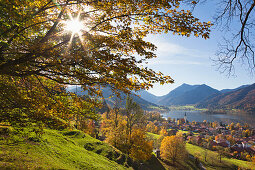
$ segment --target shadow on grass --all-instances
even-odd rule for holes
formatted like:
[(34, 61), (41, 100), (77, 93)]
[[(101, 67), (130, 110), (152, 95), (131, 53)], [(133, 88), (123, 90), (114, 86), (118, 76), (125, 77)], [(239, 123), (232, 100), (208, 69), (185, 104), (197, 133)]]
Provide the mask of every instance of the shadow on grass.
[(220, 162), (217, 160), (209, 160), (206, 162), (201, 162), (208, 167), (210, 167), (216, 169), (226, 169), (237, 170), (238, 168), (238, 166), (229, 164), (230, 163), (223, 162), (225, 161)]
[(166, 169), (162, 164), (155, 156), (156, 155), (152, 155), (151, 159), (147, 161), (143, 164), (141, 164), (138, 168), (138, 170), (166, 170)]

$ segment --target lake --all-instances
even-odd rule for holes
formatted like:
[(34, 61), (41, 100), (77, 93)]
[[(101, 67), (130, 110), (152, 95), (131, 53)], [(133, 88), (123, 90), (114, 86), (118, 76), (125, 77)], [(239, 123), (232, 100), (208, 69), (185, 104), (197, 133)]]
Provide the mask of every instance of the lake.
[(232, 113), (224, 114), (210, 114), (204, 113), (201, 111), (196, 111), (178, 110), (172, 110), (166, 113), (162, 113), (162, 115), (164, 118), (168, 118), (169, 117), (177, 119), (178, 118), (183, 118), (186, 111), (187, 119), (190, 122), (194, 121), (199, 122), (206, 120), (209, 122), (217, 121), (219, 122), (228, 123), (235, 122), (233, 123), (238, 123), (238, 122), (242, 124), (247, 123), (252, 127), (255, 127), (255, 115), (246, 114), (242, 113), (243, 114), (239, 113), (231, 114)]

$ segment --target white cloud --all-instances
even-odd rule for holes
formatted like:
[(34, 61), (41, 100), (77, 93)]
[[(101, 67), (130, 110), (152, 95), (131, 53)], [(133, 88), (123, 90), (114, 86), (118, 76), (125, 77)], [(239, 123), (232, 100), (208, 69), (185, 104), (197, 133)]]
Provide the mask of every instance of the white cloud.
[(168, 42), (164, 42), (156, 41), (153, 43), (158, 47), (156, 53), (158, 56), (159, 57), (178, 57), (186, 56), (200, 58), (204, 57), (207, 54), (202, 53), (202, 52), (195, 49), (192, 49), (186, 48), (180, 45)]
[(149, 60), (147, 65), (197, 65), (208, 65), (208, 58), (210, 54), (202, 50), (201, 51), (197, 49), (193, 49), (186, 47), (183, 46), (176, 43), (171, 42), (159, 39), (155, 37), (150, 37), (148, 40), (158, 47), (157, 48), (157, 52), (156, 50), (155, 52), (158, 57), (153, 59)]
[(198, 50), (186, 48), (177, 44), (169, 43), (171, 42), (166, 42), (154, 41), (153, 43), (158, 47), (156, 53), (158, 57), (153, 59), (149, 60), (147, 65), (201, 65), (205, 64), (205, 60), (209, 59), (208, 58), (205, 53), (198, 51)]

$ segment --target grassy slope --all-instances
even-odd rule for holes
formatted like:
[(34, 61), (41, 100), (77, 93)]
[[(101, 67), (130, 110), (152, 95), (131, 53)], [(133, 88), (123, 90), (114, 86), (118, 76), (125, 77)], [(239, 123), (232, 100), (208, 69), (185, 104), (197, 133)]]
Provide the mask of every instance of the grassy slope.
[[(122, 165), (118, 164), (110, 159), (114, 160), (124, 165), (126, 157), (119, 151), (107, 144), (91, 137), (90, 136), (79, 131), (59, 131), (46, 129), (41, 141), (39, 142), (24, 142), (18, 138), (8, 141), (2, 137), (0, 141), (0, 169), (35, 169), (39, 168), (44, 169), (127, 169)], [(203, 165), (208, 169), (230, 169), (234, 167), (234, 165), (244, 168), (248, 168), (251, 166), (249, 162), (233, 159), (223, 158), (221, 164), (217, 158), (217, 153), (213, 151), (208, 151), (207, 162), (204, 161), (204, 149), (195, 145), (187, 144), (187, 149), (190, 154), (195, 155), (199, 154), (199, 158)], [(193, 160), (188, 160), (184, 162), (180, 162), (177, 166), (168, 165), (154, 157), (147, 163), (147, 167), (153, 168), (154, 165), (156, 169), (197, 169)], [(159, 135), (148, 133), (148, 135), (156, 139), (160, 137)]]
[(204, 160), (204, 155), (205, 153), (203, 148), (190, 144), (187, 143), (186, 146), (188, 152), (194, 156), (198, 156), (203, 165), (209, 170), (210, 169), (232, 169), (238, 167), (245, 168), (249, 168), (251, 167), (251, 163), (249, 162), (235, 159), (225, 158), (227, 157), (222, 158), (222, 162), (220, 163), (217, 156), (217, 152), (213, 151), (207, 150), (207, 161)]
[[(29, 142), (19, 141), (17, 138), (15, 143), (13, 143), (14, 140), (7, 142), (7, 140), (0, 140), (0, 169), (35, 169), (39, 168), (46, 169), (125, 169), (125, 167), (112, 161), (105, 157), (111, 152), (114, 148), (106, 144), (78, 131), (64, 132), (46, 129), (41, 141), (39, 142)], [(91, 145), (91, 150), (93, 150), (92, 146), (96, 143), (100, 150), (102, 151), (98, 154), (92, 151), (89, 151), (84, 148), (84, 145)]]
[[(222, 163), (220, 163), (217, 156), (217, 152), (213, 151), (207, 150), (207, 162), (204, 161), (204, 155), (205, 153), (203, 148), (187, 143), (186, 146), (186, 148), (189, 153), (190, 154), (194, 156), (198, 156), (203, 165), (208, 169), (232, 169), (236, 167), (247, 168), (248, 170), (251, 166), (251, 163), (249, 162), (236, 159), (232, 159), (224, 157), (222, 159)], [(188, 167), (190, 168), (188, 169), (196, 169), (193, 162), (190, 160), (187, 161), (182, 163), (180, 163), (180, 167), (174, 167), (170, 165), (170, 166), (161, 161), (162, 165), (168, 169), (176, 169), (180, 168), (181, 170), (181, 166)], [(159, 139), (160, 135), (155, 134), (147, 132), (147, 136), (154, 140)]]
[(160, 138), (160, 135), (148, 132), (145, 134), (151, 139), (156, 140)]

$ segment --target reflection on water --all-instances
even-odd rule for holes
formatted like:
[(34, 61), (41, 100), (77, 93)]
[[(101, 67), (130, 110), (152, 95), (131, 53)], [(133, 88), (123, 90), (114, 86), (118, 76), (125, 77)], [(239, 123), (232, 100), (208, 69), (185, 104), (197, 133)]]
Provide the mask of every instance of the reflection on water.
[(166, 113), (162, 113), (163, 117), (167, 118), (169, 117), (177, 119), (178, 118), (183, 118), (186, 111), (187, 116), (187, 120), (191, 122), (194, 121), (198, 122), (202, 122), (204, 120), (210, 121), (211, 122), (216, 121), (226, 123), (232, 123), (230, 122), (245, 124), (243, 123), (248, 123), (250, 126), (255, 127), (255, 115), (241, 114), (229, 114), (231, 113), (225, 114), (209, 114), (203, 113), (200, 111), (195, 111), (177, 110), (173, 110)]

